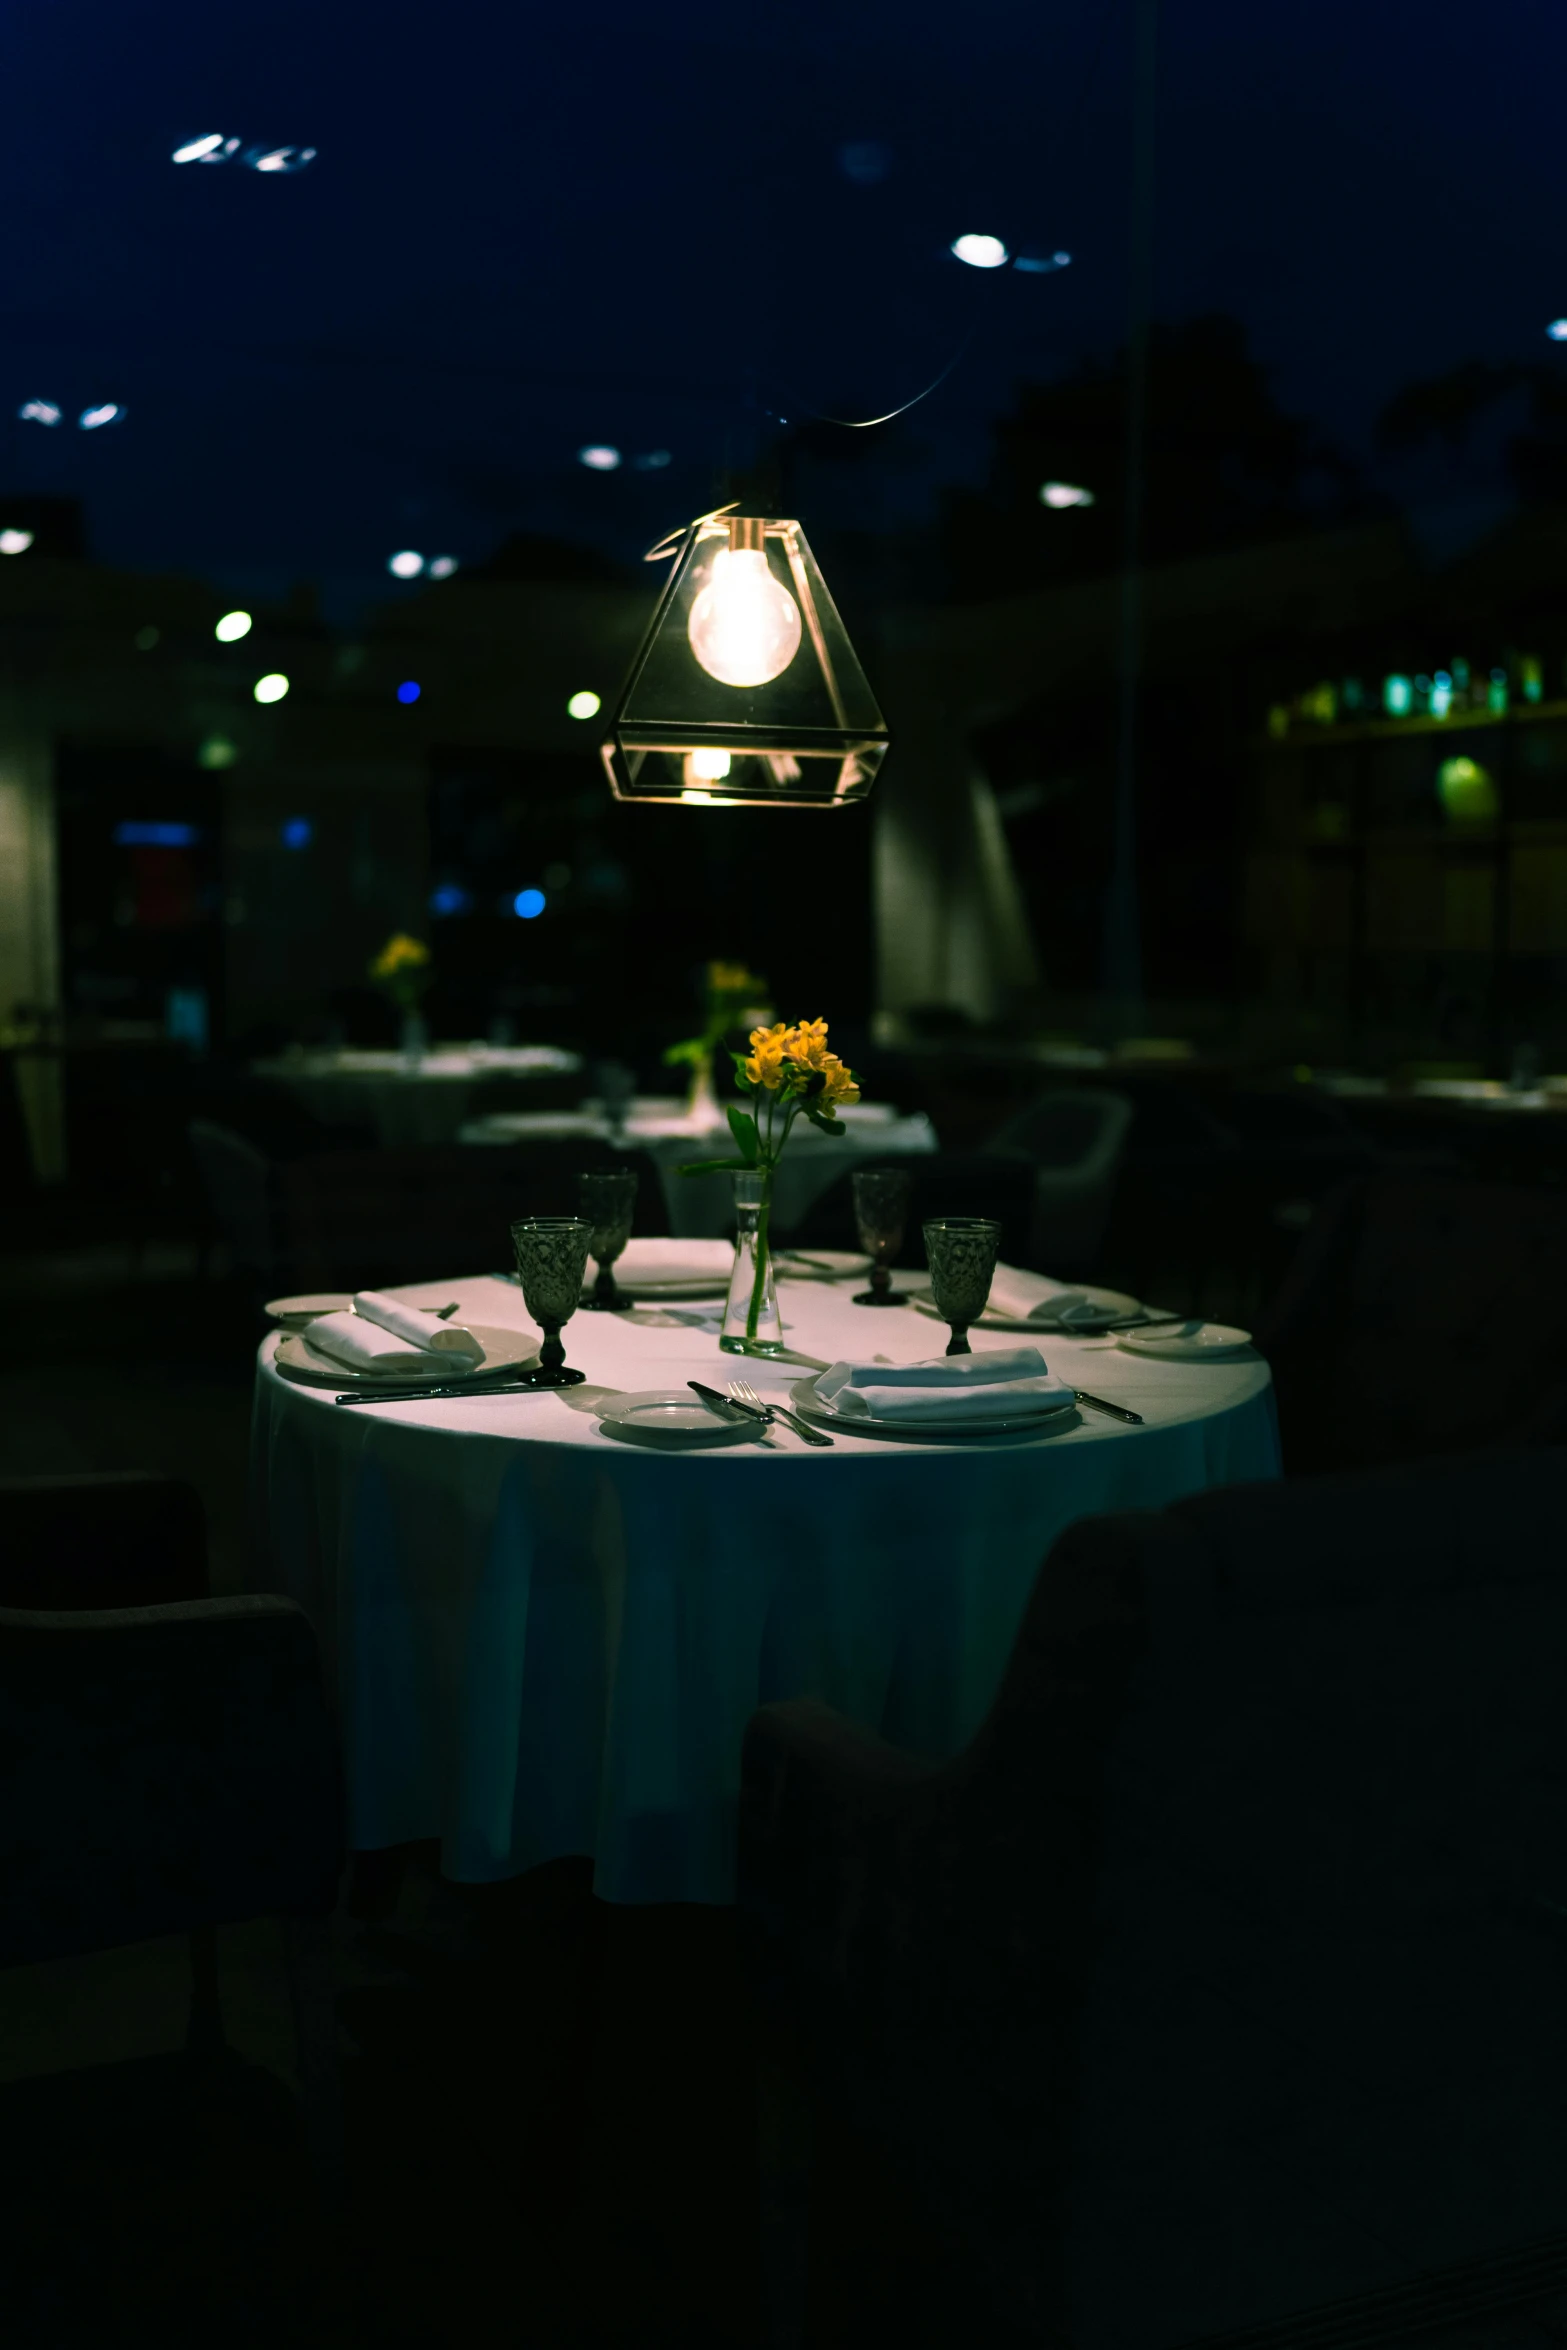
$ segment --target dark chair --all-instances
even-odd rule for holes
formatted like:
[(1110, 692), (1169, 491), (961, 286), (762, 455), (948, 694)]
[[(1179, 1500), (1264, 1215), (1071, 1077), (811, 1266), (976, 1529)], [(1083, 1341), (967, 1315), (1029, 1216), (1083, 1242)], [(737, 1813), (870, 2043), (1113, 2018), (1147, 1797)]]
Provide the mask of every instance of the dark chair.
[(1487, 1443), (1557, 1443), (1567, 1438), (1567, 1194), (1385, 1172), (1337, 1190), (1321, 1205), (1257, 1336), (1276, 1377), (1286, 1465), (1293, 1470), (1335, 1469), (1415, 1459)]
[[(924, 1221), (945, 1215), (989, 1217), (1002, 1225), (1001, 1260), (1027, 1266), (1035, 1199), (1035, 1175), (1032, 1163), (1024, 1157), (938, 1151), (930, 1154), (865, 1161), (865, 1165), (895, 1166), (909, 1173), (914, 1189), (899, 1264), (923, 1267), (925, 1256), (921, 1227)], [(852, 1174), (846, 1171), (812, 1204), (792, 1235), (791, 1245), (803, 1248), (860, 1248), (853, 1213)]]
[(1036, 1096), (992, 1134), (987, 1147), (992, 1154), (1027, 1156), (1034, 1170), (1034, 1207), (1027, 1262), (1055, 1273), (1081, 1276), (1094, 1270), (1102, 1244), (1127, 1136), (1135, 1115), (1128, 1097), (1100, 1087), (1059, 1088)]
[(1567, 2206), (1566, 2039), (1567, 1737), (1559, 1664), (1567, 1648), (1567, 1453), (1459, 1459), (1428, 1469), (1215, 1491), (1159, 1511), (1086, 1520), (1062, 1535), (1042, 1569), (1009, 1669), (983, 1728), (955, 1761), (928, 1765), (813, 1702), (763, 1706), (746, 1731), (739, 1839), (740, 1899), (763, 2026), (766, 2207), (774, 2342), (802, 2342), (809, 2149), (847, 2140), (922, 2247), (910, 2311), (887, 2312), (882, 2339), (1148, 2350), (1317, 2312), (1316, 2340), (1374, 2339), (1370, 2297), (1460, 2263), (1450, 2305), (1541, 2290), (1529, 2242), (1559, 2229)]
[(339, 1769), (314, 1632), (299, 1607), (278, 1597), (208, 1598), (200, 1503), (190, 1488), (152, 1477), (12, 1481), (0, 1488), (0, 1966), (23, 1965), (183, 1932), (191, 1937), (193, 1985), (187, 2048), (195, 2064), (212, 2066), (224, 2050), (214, 1936), (216, 1927), (274, 1914), (281, 1918), (311, 2159), (323, 2195), (332, 2200), (341, 2190), (341, 2126), (330, 1922), (345, 1856)]

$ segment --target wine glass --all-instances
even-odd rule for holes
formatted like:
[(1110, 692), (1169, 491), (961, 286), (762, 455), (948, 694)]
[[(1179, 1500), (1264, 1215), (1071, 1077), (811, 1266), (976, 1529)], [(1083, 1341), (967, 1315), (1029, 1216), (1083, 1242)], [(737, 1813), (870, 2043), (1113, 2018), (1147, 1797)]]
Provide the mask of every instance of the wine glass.
[(512, 1223), (511, 1233), (526, 1309), (543, 1333), (538, 1368), (520, 1374), (513, 1383), (540, 1388), (563, 1387), (582, 1383), (586, 1374), (566, 1367), (558, 1332), (579, 1304), (594, 1225), (582, 1217), (534, 1217)]
[(872, 1258), (871, 1289), (853, 1297), (854, 1304), (870, 1306), (901, 1306), (906, 1302), (902, 1293), (892, 1290), (889, 1267), (901, 1248), (912, 1192), (912, 1177), (906, 1169), (868, 1169), (854, 1172), (852, 1182), (855, 1220), (861, 1245)]
[(630, 1235), (638, 1187), (638, 1175), (635, 1167), (585, 1172), (579, 1176), (579, 1211), (593, 1228), (589, 1252), (599, 1267), (593, 1293), (581, 1301), (585, 1310), (618, 1311), (629, 1309), (633, 1301), (617, 1288), (612, 1264), (624, 1248)]
[(998, 1255), (1002, 1228), (998, 1222), (978, 1218), (948, 1217), (924, 1222), (923, 1229), (933, 1300), (951, 1330), (946, 1355), (970, 1354), (967, 1329), (984, 1312)]

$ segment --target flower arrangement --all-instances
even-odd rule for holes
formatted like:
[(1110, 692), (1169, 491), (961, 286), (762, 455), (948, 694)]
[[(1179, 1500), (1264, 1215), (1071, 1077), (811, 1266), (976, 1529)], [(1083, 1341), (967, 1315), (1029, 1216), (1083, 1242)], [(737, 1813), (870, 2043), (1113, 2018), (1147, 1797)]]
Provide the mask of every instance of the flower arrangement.
[(397, 1006), (406, 1012), (415, 1010), (432, 980), (430, 948), (421, 941), (402, 932), (393, 935), (372, 959), (368, 967), (368, 976), (386, 992)]
[(745, 1323), (744, 1345), (755, 1347), (769, 1283), (769, 1225), (773, 1176), (796, 1120), (802, 1115), (823, 1133), (839, 1137), (847, 1130), (834, 1111), (861, 1098), (854, 1072), (828, 1047), (828, 1022), (815, 1020), (752, 1029), (749, 1054), (732, 1053), (737, 1083), (752, 1101), (750, 1110), (731, 1105), (726, 1114), (739, 1156), (684, 1164), (679, 1171), (683, 1176), (725, 1171), (757, 1175), (759, 1187), (752, 1253), (752, 1276)]
[(688, 1111), (694, 1117), (713, 1104), (713, 1060), (727, 1033), (739, 1026), (771, 1019), (767, 981), (750, 971), (745, 964), (712, 959), (704, 968), (704, 1027), (700, 1034), (668, 1047), (662, 1056), (666, 1066), (689, 1065), (692, 1071)]

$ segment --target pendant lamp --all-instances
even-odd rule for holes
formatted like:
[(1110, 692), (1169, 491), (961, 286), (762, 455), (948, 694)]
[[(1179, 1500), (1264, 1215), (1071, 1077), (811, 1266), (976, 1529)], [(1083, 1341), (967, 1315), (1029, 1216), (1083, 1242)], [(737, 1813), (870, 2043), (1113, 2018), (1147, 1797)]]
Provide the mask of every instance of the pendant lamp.
[(729, 507), (702, 517), (651, 551), (648, 560), (673, 559), (673, 569), (619, 697), (601, 752), (617, 799), (708, 806), (841, 807), (867, 796), (889, 742), (886, 725), (798, 521), (747, 516)]

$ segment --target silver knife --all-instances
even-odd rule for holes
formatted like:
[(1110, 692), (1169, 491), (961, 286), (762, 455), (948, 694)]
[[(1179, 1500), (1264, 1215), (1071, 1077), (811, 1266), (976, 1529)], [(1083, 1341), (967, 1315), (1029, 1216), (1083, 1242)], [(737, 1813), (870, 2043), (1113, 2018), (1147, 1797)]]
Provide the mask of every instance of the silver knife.
[(739, 1402), (694, 1380), (689, 1380), (687, 1384), (708, 1406), (727, 1418), (739, 1416), (749, 1419), (764, 1427), (768, 1424), (763, 1412)]
[(1078, 1404), (1085, 1405), (1130, 1425), (1144, 1425), (1143, 1415), (1091, 1395), (1081, 1390), (1074, 1390)]
[(357, 1405), (410, 1400), (433, 1400), (466, 1396), (558, 1392), (536, 1386), (524, 1379), (506, 1382), (474, 1383), (389, 1388), (339, 1393), (333, 1400), (339, 1405)]

